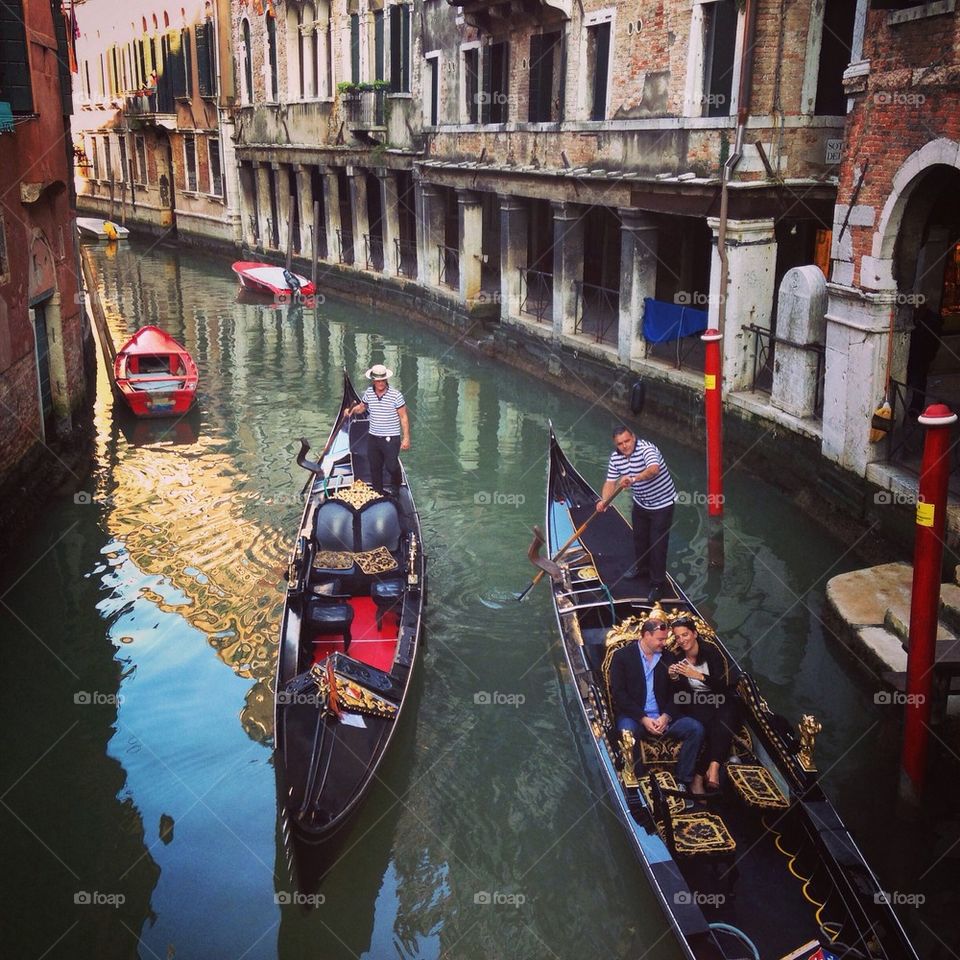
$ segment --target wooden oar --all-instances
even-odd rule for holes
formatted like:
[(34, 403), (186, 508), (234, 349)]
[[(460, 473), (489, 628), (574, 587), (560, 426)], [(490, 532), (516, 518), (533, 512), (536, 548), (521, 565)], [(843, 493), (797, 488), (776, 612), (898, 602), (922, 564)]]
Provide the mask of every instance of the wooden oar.
[[(558, 551), (550, 561), (543, 558), (537, 558), (538, 562), (531, 558), (531, 562), (541, 567), (529, 585), (515, 598), (521, 602), (526, 596), (540, 581), (545, 573), (549, 572), (553, 578), (559, 570), (553, 571), (549, 566), (556, 567), (557, 562), (580, 536), (598, 514), (596, 509), (587, 519), (573, 534)], [(606, 498), (602, 501), (606, 508), (619, 494), (625, 488), (618, 485), (615, 490)], [(535, 538), (530, 550), (539, 549), (538, 538), (542, 544), (542, 535), (535, 527)]]

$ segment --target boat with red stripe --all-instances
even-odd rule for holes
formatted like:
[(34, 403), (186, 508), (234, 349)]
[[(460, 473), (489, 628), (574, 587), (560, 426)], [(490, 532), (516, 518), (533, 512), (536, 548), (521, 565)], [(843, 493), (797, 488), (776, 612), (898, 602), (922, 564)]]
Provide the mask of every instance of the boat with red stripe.
[(195, 399), (198, 382), (197, 366), (189, 353), (176, 339), (157, 327), (151, 325), (140, 328), (119, 350), (114, 361), (114, 381), (118, 392), (135, 416), (142, 417), (169, 417), (183, 415), (189, 410)]

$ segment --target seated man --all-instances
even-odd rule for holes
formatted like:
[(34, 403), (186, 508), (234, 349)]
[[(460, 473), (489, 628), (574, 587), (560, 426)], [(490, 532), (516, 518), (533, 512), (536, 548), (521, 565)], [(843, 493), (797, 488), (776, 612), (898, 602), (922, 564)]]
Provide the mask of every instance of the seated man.
[(688, 788), (694, 776), (697, 757), (704, 737), (704, 728), (700, 722), (690, 716), (671, 716), (660, 706), (672, 703), (668, 671), (669, 655), (664, 659), (663, 649), (668, 633), (667, 623), (652, 617), (642, 625), (640, 641), (626, 645), (614, 653), (610, 667), (610, 686), (618, 731), (629, 730), (634, 734), (651, 739), (668, 736), (682, 741), (675, 779)]

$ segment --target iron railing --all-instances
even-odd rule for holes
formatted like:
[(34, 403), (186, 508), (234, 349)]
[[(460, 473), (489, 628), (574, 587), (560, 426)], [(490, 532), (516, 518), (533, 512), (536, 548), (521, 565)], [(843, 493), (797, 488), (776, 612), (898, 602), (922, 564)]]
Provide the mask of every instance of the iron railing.
[(673, 340), (654, 343), (648, 341), (646, 358), (658, 360), (672, 364), (677, 370), (690, 370), (703, 371), (705, 356), (705, 347), (700, 338), (701, 334), (697, 333)]
[(459, 252), (458, 248), (437, 245), (439, 261), (439, 283), (455, 289), (459, 289)]
[(520, 295), (519, 314), (533, 316), (537, 322), (552, 322), (553, 283), (554, 274), (531, 270), (527, 268), (520, 268)]
[(384, 260), (383, 238), (381, 236), (365, 234), (363, 235), (364, 243), (365, 265), (366, 270), (375, 270), (379, 272), (383, 270)]
[(816, 343), (808, 344), (799, 344), (778, 336), (769, 329), (752, 324), (748, 324), (743, 327), (754, 334), (753, 366), (752, 371), (752, 390), (768, 393), (772, 392), (776, 345), (781, 344), (812, 353), (816, 356), (814, 412), (817, 417), (822, 416), (825, 366), (825, 348), (823, 344)]
[(364, 90), (355, 92), (342, 94), (346, 120), (350, 124), (352, 129), (366, 129), (385, 126), (385, 90)]
[(619, 291), (575, 280), (574, 334), (589, 336), (597, 343), (617, 344), (619, 321)]
[(337, 228), (338, 260), (339, 264), (354, 264), (354, 247), (352, 234), (342, 231), (344, 230)]
[(171, 115), (175, 114), (175, 102), (169, 85), (159, 87), (147, 95), (128, 94), (124, 95), (124, 114), (136, 116), (144, 116), (152, 114), (164, 114)]
[(417, 247), (416, 242), (399, 238), (394, 238), (396, 265), (396, 275), (415, 280), (417, 276)]
[[(955, 401), (946, 401), (934, 396), (923, 387), (913, 386), (891, 379), (889, 396), (892, 410), (887, 439), (887, 460), (918, 475), (924, 447), (926, 428), (918, 422), (918, 418), (930, 404), (945, 403), (955, 410)], [(960, 438), (953, 440), (950, 449), (950, 466), (951, 480), (960, 474)], [(881, 423), (880, 418), (874, 420), (875, 425)]]

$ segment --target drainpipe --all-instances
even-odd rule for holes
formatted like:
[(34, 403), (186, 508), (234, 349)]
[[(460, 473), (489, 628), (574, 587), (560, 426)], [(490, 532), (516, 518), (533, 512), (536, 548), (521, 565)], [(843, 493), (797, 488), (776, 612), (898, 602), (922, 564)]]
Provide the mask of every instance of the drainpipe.
[(745, 128), (749, 115), (749, 104), (752, 87), (753, 57), (756, 20), (757, 0), (744, 0), (745, 26), (741, 51), (736, 135), (734, 149), (723, 165), (721, 185), (721, 203), (717, 243), (720, 262), (720, 298), (717, 325), (720, 335), (724, 332), (726, 316), (726, 294), (728, 278), (728, 261), (726, 247), (726, 232), (728, 212), (729, 179), (741, 159)]

